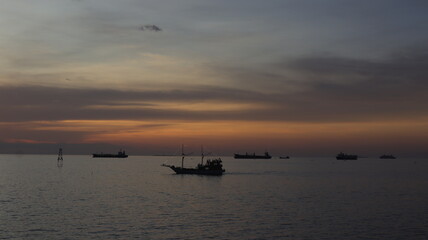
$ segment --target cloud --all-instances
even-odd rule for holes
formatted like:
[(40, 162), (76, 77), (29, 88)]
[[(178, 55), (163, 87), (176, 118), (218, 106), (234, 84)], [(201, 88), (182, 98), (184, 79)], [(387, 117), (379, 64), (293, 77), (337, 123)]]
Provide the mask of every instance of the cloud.
[(363, 59), (335, 56), (317, 55), (284, 60), (251, 68), (229, 68), (216, 67), (217, 74), (233, 80), (245, 88), (260, 89), (259, 92), (264, 92), (266, 101), (275, 106), (280, 106), (276, 113), (272, 111), (265, 111), (271, 119), (286, 121), (319, 121), (326, 122), (386, 120), (391, 121), (399, 119), (425, 118), (427, 115), (425, 110), (428, 106), (428, 80), (428, 47), (402, 49), (381, 59)]
[(28, 139), (8, 139), (4, 142), (9, 143), (18, 143), (35, 144), (54, 144), (55, 142), (44, 141), (40, 141)]
[(373, 101), (393, 100), (405, 101), (406, 99), (417, 100), (417, 98), (425, 99), (424, 93), (428, 88), (428, 83), (426, 79), (428, 76), (428, 48), (422, 48), (420, 49), (412, 49), (393, 54), (384, 59), (376, 60), (353, 59), (340, 57), (313, 57), (297, 59), (289, 63), (285, 64), (290, 70), (298, 72), (308, 88), (319, 95), (323, 95), (327, 96), (331, 94), (338, 96), (358, 99), (362, 101), (368, 100)]
[(151, 31), (158, 32), (163, 30), (159, 27), (155, 25), (143, 25), (138, 28), (142, 31)]
[[(0, 86), (0, 105), (2, 112), (0, 118), (2, 122), (57, 120), (178, 120), (201, 121), (226, 120), (313, 122), (371, 121), (376, 120), (393, 121), (403, 119), (426, 118), (428, 83), (428, 52), (425, 47), (414, 49), (404, 49), (381, 59), (363, 59), (324, 55), (304, 57), (264, 64), (253, 68), (216, 66), (209, 65), (212, 71), (206, 71), (212, 79), (218, 79), (217, 85), (188, 84), (160, 85), (159, 90), (137, 89), (127, 91), (115, 89), (89, 89), (31, 86)], [(38, 81), (51, 76), (38, 75)]]
[[(230, 102), (248, 102), (263, 101), (263, 96), (257, 93), (213, 87), (204, 87), (187, 90), (141, 91), (130, 91), (108, 90), (99, 89), (97, 90), (70, 89), (46, 87), (8, 86), (0, 87), (0, 105), (3, 113), (0, 118), (0, 121), (23, 121), (56, 120), (81, 119), (138, 119), (142, 120), (151, 119), (212, 119), (235, 118), (239, 115), (240, 111), (210, 111), (210, 109), (196, 111), (162, 108), (155, 107), (163, 103), (180, 103), (184, 105), (188, 104), (204, 102), (215, 102), (226, 105)], [(94, 106), (108, 106), (102, 108), (92, 107)], [(125, 108), (116, 108), (122, 106)]]

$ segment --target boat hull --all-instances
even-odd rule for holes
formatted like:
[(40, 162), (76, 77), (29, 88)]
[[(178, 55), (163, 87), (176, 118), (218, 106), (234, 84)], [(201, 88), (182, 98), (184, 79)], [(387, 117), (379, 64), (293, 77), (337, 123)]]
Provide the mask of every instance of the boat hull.
[(128, 156), (129, 155), (124, 155), (108, 154), (93, 154), (93, 158), (127, 158)]
[(358, 155), (350, 154), (346, 154), (342, 152), (340, 152), (336, 157), (337, 160), (356, 160), (358, 159)]
[(263, 155), (245, 155), (235, 154), (234, 157), (236, 159), (271, 159), (272, 157), (268, 155), (269, 156)]
[(337, 160), (356, 160), (359, 158), (356, 156), (351, 156), (347, 157), (336, 157)]
[(168, 166), (177, 174), (185, 174), (204, 175), (212, 175), (217, 176), (222, 175), (225, 170), (223, 169), (206, 169), (188, 168), (184, 168), (172, 166)]

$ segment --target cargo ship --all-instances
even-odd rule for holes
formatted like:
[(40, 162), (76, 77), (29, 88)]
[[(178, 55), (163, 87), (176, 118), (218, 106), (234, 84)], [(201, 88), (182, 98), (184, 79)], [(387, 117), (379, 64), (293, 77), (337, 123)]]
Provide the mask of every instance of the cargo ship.
[(255, 153), (251, 154), (246, 153), (245, 155), (243, 154), (234, 154), (234, 158), (237, 159), (270, 159), (273, 157), (267, 152), (265, 152), (264, 155), (256, 155)]
[(101, 153), (96, 153), (92, 154), (93, 158), (127, 158), (128, 156), (125, 152), (125, 151), (120, 150), (117, 154)]
[(346, 154), (342, 152), (340, 152), (336, 157), (337, 160), (356, 160), (358, 159), (358, 155)]

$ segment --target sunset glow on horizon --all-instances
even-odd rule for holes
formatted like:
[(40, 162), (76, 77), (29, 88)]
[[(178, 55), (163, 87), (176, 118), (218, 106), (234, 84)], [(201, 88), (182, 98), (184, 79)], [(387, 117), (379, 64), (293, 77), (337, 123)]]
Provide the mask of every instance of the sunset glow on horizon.
[[(428, 155), (428, 114), (426, 110), (428, 101), (428, 30), (425, 23), (428, 19), (421, 2), (410, 4), (397, 1), (363, 2), (348, 4), (344, 1), (233, 1), (120, 1), (53, 1), (42, 0), (29, 9), (30, 0), (0, 2), (0, 68), (0, 153), (32, 152), (40, 145), (40, 153), (48, 153), (62, 144), (73, 146), (69, 153), (88, 153), (81, 145), (98, 144), (103, 151), (117, 151), (110, 146), (128, 148), (136, 154), (155, 154), (172, 151), (182, 144), (195, 148), (203, 144), (220, 155), (241, 151), (269, 151), (273, 153), (303, 156), (329, 156), (340, 151), (350, 151), (366, 155), (386, 153), (420, 156)], [(143, 31), (140, 26), (158, 24), (163, 31)]]

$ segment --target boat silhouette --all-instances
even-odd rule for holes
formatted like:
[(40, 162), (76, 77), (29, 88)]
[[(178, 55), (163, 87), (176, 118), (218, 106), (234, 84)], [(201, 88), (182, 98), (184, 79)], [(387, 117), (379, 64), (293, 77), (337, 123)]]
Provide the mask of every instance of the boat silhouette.
[(358, 155), (346, 154), (342, 152), (340, 152), (336, 157), (337, 160), (356, 160), (358, 159)]
[(263, 154), (265, 155), (256, 155), (255, 153), (251, 154), (245, 153), (247, 154), (234, 154), (234, 158), (237, 159), (271, 159), (272, 157), (267, 151)]
[(204, 154), (202, 149), (201, 153), (202, 151), (201, 158), (201, 163), (200, 163), (194, 168), (185, 168), (184, 165), (184, 160), (185, 156), (183, 146), (182, 147), (182, 156), (181, 167), (177, 167), (173, 165), (162, 164), (161, 166), (168, 167), (173, 170), (176, 174), (185, 174), (206, 175), (218, 175), (216, 176), (222, 175), (225, 170), (223, 167), (221, 158), (211, 159), (209, 159), (204, 162)]
[(117, 154), (101, 153), (94, 153), (92, 154), (93, 158), (127, 158), (128, 156), (125, 152), (124, 150), (120, 150)]

